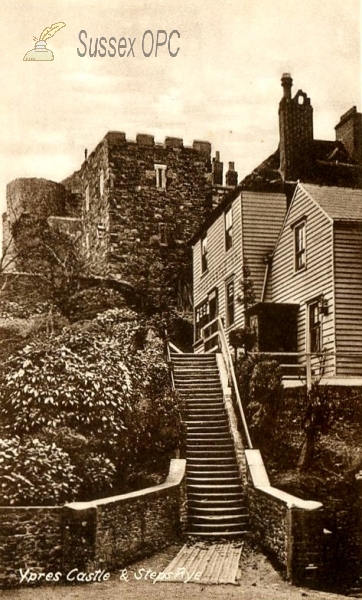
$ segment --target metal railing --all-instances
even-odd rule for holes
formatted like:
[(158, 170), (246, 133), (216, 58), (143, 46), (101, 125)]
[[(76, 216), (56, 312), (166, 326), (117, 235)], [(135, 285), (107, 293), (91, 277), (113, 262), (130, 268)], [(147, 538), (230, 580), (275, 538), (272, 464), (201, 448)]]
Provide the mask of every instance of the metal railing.
[(239, 391), (236, 377), (233, 362), (223, 326), (220, 316), (218, 316), (201, 329), (201, 333), (203, 334), (205, 329), (215, 324), (217, 325), (217, 328), (212, 332), (210, 336), (203, 338), (205, 343), (208, 338), (217, 341), (215, 348), (221, 350), (227, 369), (229, 380), (232, 384), (235, 394), (236, 402), (243, 427), (245, 438), (249, 449), (253, 448), (241, 399)]

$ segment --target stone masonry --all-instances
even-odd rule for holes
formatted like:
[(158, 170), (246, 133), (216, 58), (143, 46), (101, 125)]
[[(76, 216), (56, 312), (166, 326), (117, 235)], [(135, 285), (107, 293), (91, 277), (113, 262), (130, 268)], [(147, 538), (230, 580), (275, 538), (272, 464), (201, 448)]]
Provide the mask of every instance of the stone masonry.
[[(191, 147), (184, 146), (182, 138), (166, 137), (164, 144), (155, 143), (153, 136), (139, 133), (134, 141), (127, 140), (124, 132), (108, 132), (90, 155), (86, 152), (85, 159), (80, 169), (60, 184), (42, 179), (19, 179), (7, 186), (7, 213), (3, 216), (4, 244), (9, 244), (12, 223), (23, 213), (51, 218), (51, 224), (69, 232), (79, 225), (81, 233), (79, 237), (81, 251), (89, 274), (105, 276), (128, 282), (141, 292), (150, 293), (156, 304), (163, 298), (169, 301), (176, 298), (179, 304), (190, 294), (191, 264), (187, 242), (212, 209), (237, 182), (237, 174), (231, 162), (225, 178), (227, 185), (223, 185), (223, 165), (218, 155), (211, 161), (211, 143), (203, 141), (194, 141)], [(16, 259), (8, 270), (16, 271)]]

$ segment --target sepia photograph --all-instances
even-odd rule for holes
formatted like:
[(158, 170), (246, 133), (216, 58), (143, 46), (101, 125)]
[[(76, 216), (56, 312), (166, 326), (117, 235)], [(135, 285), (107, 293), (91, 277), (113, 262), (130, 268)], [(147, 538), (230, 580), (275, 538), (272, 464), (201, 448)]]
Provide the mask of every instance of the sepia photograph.
[(361, 11), (360, 0), (197, 0), (2, 0), (0, 8), (1, 53), (0, 268), (0, 590), (5, 600), (143, 600), (237, 600), (276, 600), (362, 598), (362, 174)]

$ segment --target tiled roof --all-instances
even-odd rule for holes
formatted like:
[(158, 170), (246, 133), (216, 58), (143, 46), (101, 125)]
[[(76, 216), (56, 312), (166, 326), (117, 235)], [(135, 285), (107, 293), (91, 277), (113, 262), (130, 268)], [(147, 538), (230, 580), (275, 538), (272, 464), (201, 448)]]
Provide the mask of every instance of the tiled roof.
[(333, 220), (362, 221), (362, 190), (340, 187), (320, 186), (308, 183), (300, 183), (307, 192)]
[[(306, 181), (317, 184), (327, 184), (332, 186), (361, 187), (362, 183), (362, 170), (360, 165), (351, 160), (342, 142), (338, 141), (313, 140), (313, 144), (311, 160), (308, 172), (300, 175)], [(239, 185), (243, 189), (258, 191), (282, 191), (282, 180), (279, 168), (280, 166), (280, 154), (278, 149), (242, 180)]]

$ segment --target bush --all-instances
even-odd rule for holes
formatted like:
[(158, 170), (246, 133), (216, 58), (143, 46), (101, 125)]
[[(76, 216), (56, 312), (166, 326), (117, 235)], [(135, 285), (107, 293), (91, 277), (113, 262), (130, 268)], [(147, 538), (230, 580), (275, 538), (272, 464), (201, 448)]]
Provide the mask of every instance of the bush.
[(1, 505), (37, 505), (60, 504), (74, 499), (80, 489), (81, 479), (75, 474), (75, 467), (71, 464), (69, 455), (54, 444), (48, 444), (36, 438), (23, 440), (16, 436), (10, 439), (0, 439), (0, 465)]
[(5, 433), (25, 438), (30, 436), (42, 439), (42, 444), (53, 444), (66, 452), (72, 466), (72, 473), (81, 477), (82, 482), (77, 488), (78, 498), (113, 489), (118, 493), (130, 475), (139, 469), (142, 462), (151, 456), (155, 459), (172, 455), (179, 446), (183, 434), (180, 409), (177, 397), (171, 390), (168, 369), (163, 357), (163, 343), (148, 324), (129, 309), (112, 309), (101, 314), (93, 321), (83, 326), (70, 327), (50, 341), (37, 340), (18, 352), (0, 367), (0, 416), (3, 420)]
[(125, 308), (127, 303), (123, 295), (119, 292), (111, 288), (95, 286), (91, 288), (79, 291), (72, 295), (67, 302), (63, 304), (63, 311), (71, 321), (75, 321), (83, 319), (94, 319), (98, 314), (114, 308)]
[(248, 421), (251, 432), (262, 449), (268, 448), (270, 439), (270, 435), (276, 420), (280, 406), (282, 395), (282, 374), (278, 362), (261, 357), (243, 357), (238, 361), (236, 370), (239, 388), (242, 398), (245, 402)]

